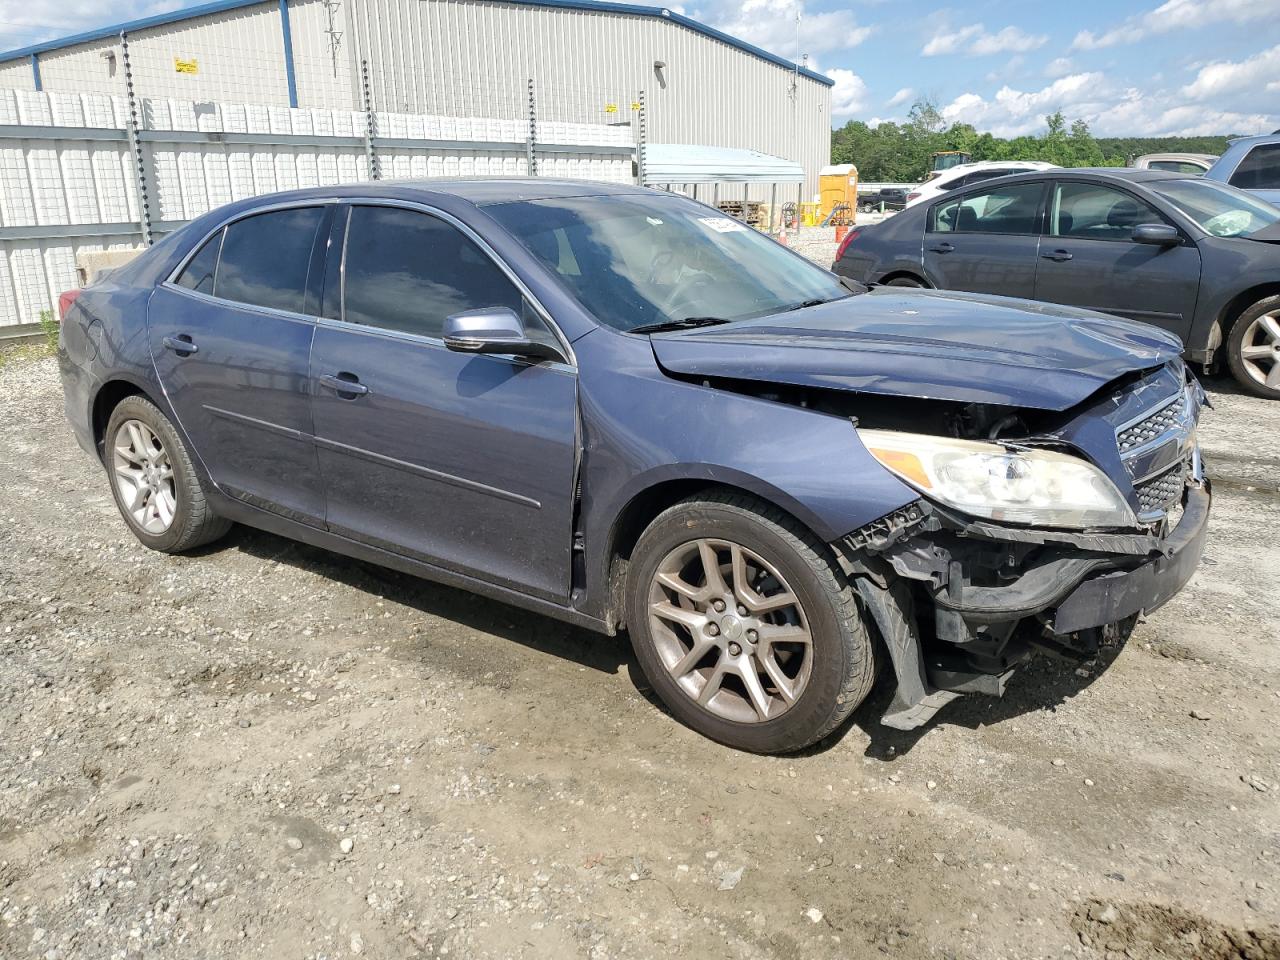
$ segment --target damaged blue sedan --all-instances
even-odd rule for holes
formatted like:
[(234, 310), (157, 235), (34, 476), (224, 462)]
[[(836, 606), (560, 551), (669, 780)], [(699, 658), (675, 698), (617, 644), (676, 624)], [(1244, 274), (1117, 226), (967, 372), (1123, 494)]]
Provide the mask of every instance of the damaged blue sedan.
[(626, 629), (648, 680), (676, 718), (716, 741), (755, 752), (797, 751), (840, 728), (883, 673), (897, 688), (882, 722), (902, 730), (920, 726), (958, 695), (1001, 695), (1021, 664), (1040, 651), (1089, 658), (1184, 586), (1200, 560), (1211, 501), (1195, 435), (1204, 395), (1179, 358), (1181, 342), (1157, 328), (1081, 310), (980, 295), (864, 286), (841, 279), (708, 206), (639, 188), (536, 179), (375, 183), (256, 197), (204, 215), (90, 287), (63, 295), (60, 358), (68, 418), (82, 447), (102, 464), (124, 521), (144, 545), (174, 554), (211, 543), (238, 522), (464, 589), (610, 635)]

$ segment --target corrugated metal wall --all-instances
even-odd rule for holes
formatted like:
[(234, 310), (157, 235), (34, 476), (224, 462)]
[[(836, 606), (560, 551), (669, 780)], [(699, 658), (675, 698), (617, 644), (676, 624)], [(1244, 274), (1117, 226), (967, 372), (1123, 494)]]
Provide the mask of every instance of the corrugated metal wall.
[[(817, 170), (830, 160), (830, 88), (810, 78), (662, 18), (483, 0), (336, 0), (332, 28), (342, 36), (334, 52), (329, 9), (323, 0), (289, 0), (297, 91), (301, 107), (360, 108), (360, 60), (369, 61), (372, 91), (379, 110), (523, 119), (527, 110), (527, 79), (534, 79), (538, 113), (543, 119), (615, 124), (632, 119), (631, 101), (642, 88), (648, 99), (649, 141), (748, 148), (798, 161), (809, 175), (806, 192), (817, 191)], [(142, 96), (289, 104), (278, 3), (266, 3), (133, 32), (129, 40), (136, 91)], [(118, 40), (105, 39), (39, 55), (45, 90), (122, 92)], [(32, 90), (31, 66), (25, 60), (0, 67), (0, 86)], [(174, 59), (197, 61), (197, 73), (178, 73)], [(660, 80), (654, 61), (667, 63)]]

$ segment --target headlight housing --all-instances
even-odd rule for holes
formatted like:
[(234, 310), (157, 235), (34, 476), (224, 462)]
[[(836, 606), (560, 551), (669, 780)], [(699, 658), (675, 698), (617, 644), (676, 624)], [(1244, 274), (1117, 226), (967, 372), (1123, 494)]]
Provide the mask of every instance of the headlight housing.
[(1052, 450), (1012, 449), (1002, 445), (912, 433), (859, 429), (860, 438), (872, 455), (885, 467), (930, 498), (971, 515), (1001, 521), (1056, 528), (1135, 527), (1138, 523), (1128, 503), (1106, 475), (1084, 459)]

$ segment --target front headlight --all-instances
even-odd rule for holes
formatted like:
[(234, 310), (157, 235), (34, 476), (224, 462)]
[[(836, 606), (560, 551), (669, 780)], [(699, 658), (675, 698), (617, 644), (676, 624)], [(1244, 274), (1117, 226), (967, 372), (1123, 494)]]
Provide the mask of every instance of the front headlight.
[(875, 430), (858, 430), (862, 442), (880, 463), (931, 499), (971, 515), (1002, 521), (1058, 528), (1130, 527), (1138, 525), (1131, 509), (1110, 479), (1094, 466), (1081, 458), (1050, 450), (1030, 449), (1011, 450), (1002, 445), (918, 434)]

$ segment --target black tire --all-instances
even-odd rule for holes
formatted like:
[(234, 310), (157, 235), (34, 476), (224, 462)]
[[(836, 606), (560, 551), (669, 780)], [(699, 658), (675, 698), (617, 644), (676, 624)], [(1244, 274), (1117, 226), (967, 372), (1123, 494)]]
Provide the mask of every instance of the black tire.
[[(1265, 399), (1280, 400), (1280, 386), (1272, 387), (1258, 380), (1250, 371), (1244, 356), (1246, 337), (1256, 341), (1258, 334), (1255, 321), (1270, 314), (1280, 316), (1280, 295), (1264, 298), (1251, 306), (1240, 315), (1232, 326), (1226, 342), (1226, 352), (1229, 369), (1239, 385), (1251, 394)], [(1273, 358), (1263, 372), (1268, 374), (1280, 367), (1280, 354), (1273, 353)], [(1263, 368), (1264, 363), (1253, 363), (1254, 368)], [(1280, 372), (1267, 377), (1280, 377)]]
[(912, 277), (900, 276), (887, 281), (885, 285), (889, 286), (915, 288), (923, 288), (924, 284), (920, 281)]
[[(725, 492), (705, 494), (674, 505), (656, 518), (644, 532), (633, 551), (627, 587), (627, 624), (633, 647), (648, 681), (677, 719), (701, 734), (732, 747), (756, 753), (787, 753), (801, 749), (833, 733), (868, 695), (876, 674), (876, 654), (853, 591), (829, 548), (790, 516), (752, 497)], [(663, 559), (682, 546), (703, 538), (728, 541), (740, 545), (775, 567), (802, 606), (811, 637), (811, 664), (807, 682), (789, 707), (775, 717), (740, 723), (712, 713), (679, 685), (661, 659), (649, 619), (650, 590)]]
[[(188, 450), (170, 421), (151, 401), (139, 395), (125, 397), (112, 411), (105, 433), (104, 459), (113, 496), (124, 520), (139, 541), (149, 548), (166, 553), (181, 553), (209, 543), (225, 535), (231, 527), (231, 522), (214, 514)], [(171, 522), (163, 532), (150, 532), (142, 527), (126, 506), (114, 465), (114, 452), (121, 429), (130, 421), (139, 421), (150, 429), (162, 443), (172, 470), (172, 491), (175, 504)]]

